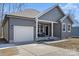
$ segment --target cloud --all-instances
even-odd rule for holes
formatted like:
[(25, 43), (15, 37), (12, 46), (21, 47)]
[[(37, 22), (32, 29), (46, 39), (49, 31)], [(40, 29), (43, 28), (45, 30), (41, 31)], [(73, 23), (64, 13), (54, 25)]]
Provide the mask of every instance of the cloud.
[(62, 9), (67, 12), (71, 12), (78, 11), (79, 13), (79, 5), (78, 7), (79, 4), (78, 4), (71, 3), (67, 4), (64, 6), (61, 5)]
[[(69, 13), (74, 15), (76, 17), (74, 19), (79, 22), (79, 2), (78, 4), (76, 3), (67, 3), (69, 4), (65, 4), (63, 7), (61, 4), (61, 7), (66, 14), (70, 14)], [(75, 22), (75, 21), (74, 20), (74, 22)]]
[(71, 9), (77, 9), (75, 10), (79, 9), (77, 4), (76, 4), (71, 3), (67, 4), (63, 7), (62, 8), (67, 10), (68, 8), (68, 10)]

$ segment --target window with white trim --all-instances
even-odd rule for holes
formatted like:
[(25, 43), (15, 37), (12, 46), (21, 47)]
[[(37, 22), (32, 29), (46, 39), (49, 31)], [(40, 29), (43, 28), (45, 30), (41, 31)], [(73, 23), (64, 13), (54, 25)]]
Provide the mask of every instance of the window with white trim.
[(66, 24), (64, 23), (62, 23), (62, 32), (66, 32)]
[(67, 29), (68, 32), (71, 32), (71, 24), (68, 24)]

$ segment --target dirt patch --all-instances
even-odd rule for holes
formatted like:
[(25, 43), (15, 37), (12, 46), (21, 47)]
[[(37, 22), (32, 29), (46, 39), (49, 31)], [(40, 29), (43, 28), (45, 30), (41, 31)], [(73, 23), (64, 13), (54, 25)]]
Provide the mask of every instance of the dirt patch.
[(16, 48), (7, 48), (5, 49), (1, 49), (0, 51), (0, 55), (3, 56), (9, 56), (16, 55), (18, 52)]
[(79, 39), (69, 39), (71, 40), (60, 42), (54, 43), (50, 43), (49, 45), (58, 47), (68, 49), (74, 50), (79, 52)]

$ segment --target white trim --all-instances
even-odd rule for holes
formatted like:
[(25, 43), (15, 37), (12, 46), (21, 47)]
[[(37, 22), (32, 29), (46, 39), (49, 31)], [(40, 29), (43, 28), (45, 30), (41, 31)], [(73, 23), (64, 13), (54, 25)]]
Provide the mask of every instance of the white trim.
[(44, 22), (51, 23), (51, 21), (43, 20), (39, 20), (37, 21)]
[(59, 20), (62, 22), (69, 16), (67, 15), (66, 15)]
[(36, 39), (38, 39), (38, 18), (36, 18)]
[(53, 26), (53, 22), (51, 22), (52, 25), (51, 26), (52, 36), (53, 38)]
[[(66, 23), (62, 23), (62, 32), (66, 32)], [(63, 31), (63, 25), (65, 25), (65, 31)]]
[(37, 21), (43, 22), (52, 23), (50, 22), (57, 23), (59, 22), (55, 22), (46, 20), (39, 20)]
[[(71, 32), (71, 24), (68, 24), (67, 27), (67, 32)], [(68, 26), (70, 25), (70, 30), (68, 30)]]

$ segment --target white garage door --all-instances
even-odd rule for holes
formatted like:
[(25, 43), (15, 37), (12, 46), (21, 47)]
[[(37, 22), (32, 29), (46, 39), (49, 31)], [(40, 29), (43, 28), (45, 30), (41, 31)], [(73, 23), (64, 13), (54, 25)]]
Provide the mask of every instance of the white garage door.
[(29, 41), (33, 41), (34, 37), (33, 34), (34, 36), (33, 32), (34, 34), (34, 28), (31, 26), (14, 26), (14, 42), (22, 42)]

